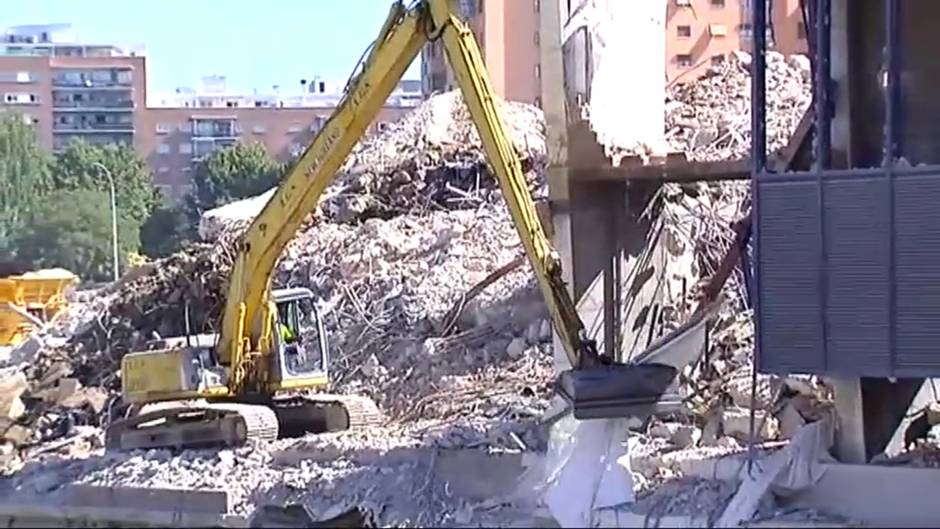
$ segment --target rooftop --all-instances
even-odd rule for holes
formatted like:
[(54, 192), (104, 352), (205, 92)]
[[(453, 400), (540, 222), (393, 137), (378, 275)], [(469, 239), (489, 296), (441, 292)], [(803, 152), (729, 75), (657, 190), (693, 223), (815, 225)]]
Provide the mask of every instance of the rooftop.
[[(269, 91), (248, 93), (229, 90), (225, 85), (225, 76), (214, 75), (203, 78), (200, 88), (196, 89), (185, 87), (178, 88), (172, 93), (151, 93), (148, 99), (148, 107), (153, 108), (331, 108), (337, 106), (343, 95), (345, 84), (336, 82), (324, 81), (315, 76), (311, 81), (302, 80), (296, 89), (284, 92), (277, 86), (272, 87)], [(388, 106), (414, 107), (422, 100), (420, 81), (402, 80), (387, 102)]]
[(129, 47), (123, 47), (111, 44), (83, 42), (78, 38), (70, 24), (62, 23), (55, 24), (36, 24), (11, 26), (4, 30), (0, 38), (0, 55), (13, 56), (63, 56), (98, 57), (141, 56), (145, 54), (145, 47), (141, 45)]

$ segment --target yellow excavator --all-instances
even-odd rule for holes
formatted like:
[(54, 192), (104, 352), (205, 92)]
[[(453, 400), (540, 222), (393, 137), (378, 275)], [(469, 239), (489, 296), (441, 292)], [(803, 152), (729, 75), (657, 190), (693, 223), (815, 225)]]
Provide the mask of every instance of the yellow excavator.
[[(317, 206), (319, 199), (418, 53), (429, 42), (441, 39), (460, 88), (545, 299), (555, 328), (573, 366), (580, 368), (610, 363), (598, 355), (595, 344), (586, 338), (585, 329), (562, 278), (560, 261), (544, 232), (525, 181), (520, 162), (500, 117), (481, 55), (471, 30), (458, 18), (452, 0), (419, 0), (408, 7), (396, 1), (360, 71), (351, 81), (337, 109), (292, 168), (240, 240), (228, 288), (219, 334), (174, 339), (158, 349), (127, 354), (122, 361), (123, 399), (133, 410), (129, 415), (108, 425), (107, 446), (123, 449), (191, 446), (210, 444), (239, 445), (250, 439), (269, 439), (350, 428), (382, 420), (375, 404), (363, 397), (312, 393), (329, 386), (327, 338), (310, 289), (275, 290), (270, 286), (277, 259), (306, 216)], [(316, 339), (299, 340), (301, 329), (313, 329)]]

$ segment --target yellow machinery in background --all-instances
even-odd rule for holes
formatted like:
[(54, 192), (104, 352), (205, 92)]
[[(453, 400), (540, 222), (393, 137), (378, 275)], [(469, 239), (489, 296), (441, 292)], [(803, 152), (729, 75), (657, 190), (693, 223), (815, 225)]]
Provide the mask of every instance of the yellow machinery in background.
[(0, 278), (0, 346), (14, 346), (25, 340), (34, 331), (57, 316), (67, 305), (67, 293), (78, 281), (78, 277), (73, 273), (64, 269), (46, 269)]

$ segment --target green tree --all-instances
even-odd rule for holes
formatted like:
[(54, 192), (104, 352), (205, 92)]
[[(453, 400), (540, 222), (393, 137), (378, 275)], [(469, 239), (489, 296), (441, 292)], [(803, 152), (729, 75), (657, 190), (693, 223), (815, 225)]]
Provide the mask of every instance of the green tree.
[(203, 212), (236, 200), (261, 194), (277, 184), (284, 172), (284, 165), (273, 159), (267, 152), (263, 145), (256, 143), (247, 144), (237, 143), (231, 147), (214, 152), (196, 165), (193, 172), (193, 190), (188, 202), (191, 219), (196, 221)]
[[(83, 279), (106, 280), (112, 277), (112, 228), (109, 193), (96, 190), (56, 190), (45, 196), (41, 204), (32, 210), (24, 227), (19, 233), (16, 243), (20, 256), (37, 267), (64, 267), (80, 275)], [(129, 253), (138, 251), (140, 223), (122, 211), (118, 221), (119, 259), (123, 270)]]
[[(154, 185), (151, 171), (145, 161), (138, 156), (131, 146), (116, 144), (100, 146), (80, 140), (71, 142), (65, 150), (57, 156), (51, 175), (52, 187), (59, 190), (97, 190), (108, 192), (110, 188), (107, 174), (100, 166), (105, 167), (114, 179), (117, 207), (119, 213), (141, 225), (160, 204), (162, 200), (159, 192)], [(105, 209), (110, 210), (109, 202)]]
[(12, 253), (14, 249), (12, 242), (21, 228), (26, 215), (35, 204), (39, 203), (42, 194), (47, 190), (50, 160), (39, 144), (32, 126), (24, 121), (23, 116), (18, 114), (7, 114), (0, 117), (0, 253)]
[(169, 255), (178, 250), (184, 242), (192, 239), (195, 235), (195, 226), (188, 217), (185, 207), (181, 205), (163, 205), (153, 211), (151, 215), (142, 226), (140, 232), (141, 248), (144, 254), (150, 257), (161, 257)]

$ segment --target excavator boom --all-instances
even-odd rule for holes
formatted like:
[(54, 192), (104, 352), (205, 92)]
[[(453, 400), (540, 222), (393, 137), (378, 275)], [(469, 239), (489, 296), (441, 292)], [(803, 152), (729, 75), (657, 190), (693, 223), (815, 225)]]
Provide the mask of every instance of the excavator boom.
[(316, 208), (320, 198), (424, 45), (440, 38), (533, 270), (561, 341), (574, 368), (588, 368), (602, 363), (591, 341), (585, 339), (585, 330), (562, 278), (559, 260), (546, 236), (528, 190), (519, 158), (502, 123), (474, 35), (455, 15), (450, 0), (419, 0), (408, 8), (396, 1), (359, 74), (353, 77), (340, 104), (308, 148), (293, 165), (265, 206), (239, 240), (218, 336), (208, 335), (212, 340), (168, 340), (153, 350), (130, 353), (122, 358), (122, 395), (135, 411), (131, 416), (108, 424), (107, 446), (128, 449), (222, 443), (236, 445), (251, 439), (271, 439), (311, 432), (334, 431), (381, 422), (381, 412), (372, 401), (362, 396), (296, 393), (328, 386), (328, 348), (321, 320), (313, 307), (306, 318), (319, 338), (306, 341), (290, 331), (301, 331), (300, 307), (315, 296), (307, 289), (272, 290), (271, 280), (278, 259), (308, 213)]
[(587, 340), (574, 303), (562, 279), (560, 262), (544, 231), (527, 188), (519, 159), (499, 115), (481, 55), (471, 31), (454, 13), (451, 0), (423, 0), (406, 9), (400, 1), (395, 3), (360, 73), (353, 79), (337, 109), (311, 144), (291, 169), (273, 196), (243, 235), (233, 269), (223, 316), (219, 353), (222, 363), (234, 367), (233, 394), (241, 390), (252, 372), (250, 350), (264, 351), (271, 331), (267, 324), (271, 278), (278, 258), (306, 215), (316, 207), (322, 195), (353, 148), (377, 114), (423, 46), (432, 40), (441, 39), (461, 90), (528, 257), (533, 267), (559, 336), (573, 365), (583, 367), (595, 364), (599, 358), (593, 344)]

